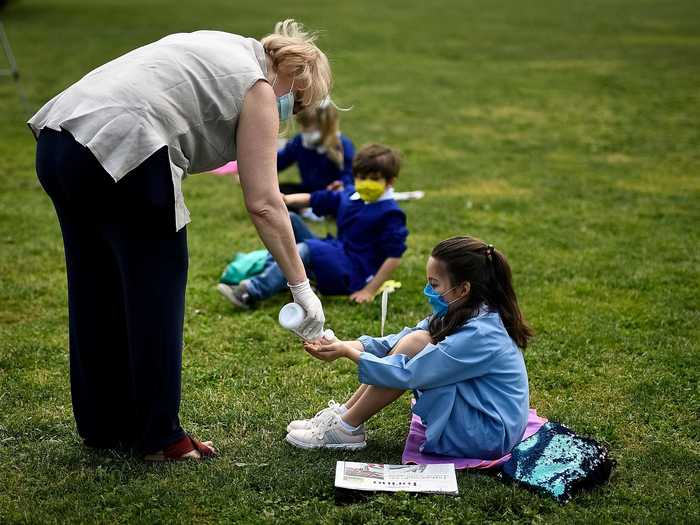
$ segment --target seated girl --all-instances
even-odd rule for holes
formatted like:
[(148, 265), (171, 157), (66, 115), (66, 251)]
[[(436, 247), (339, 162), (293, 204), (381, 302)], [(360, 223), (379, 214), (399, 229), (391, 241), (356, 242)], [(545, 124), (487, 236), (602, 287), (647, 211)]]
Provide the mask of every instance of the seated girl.
[(295, 116), (302, 131), (288, 141), (283, 148), (278, 151), (277, 164), (278, 173), (296, 163), (301, 176), (301, 183), (282, 183), (279, 188), (283, 194), (298, 193), (307, 193), (327, 189), (337, 190), (353, 186), (352, 167), (354, 148), (352, 142), (339, 131), (338, 111), (328, 98), (316, 108), (301, 111)]
[[(393, 185), (400, 170), (400, 160), (397, 152), (387, 146), (372, 144), (362, 148), (354, 159), (353, 167), (356, 189), (346, 188), (342, 191), (321, 190), (312, 193), (286, 195), (284, 200), (289, 206), (310, 207), (316, 215), (335, 215), (337, 224), (337, 238), (317, 239), (296, 213), (290, 214), (300, 256), (308, 273), (315, 281), (319, 292), (328, 295), (349, 295), (357, 302), (370, 301), (382, 285), (396, 269), (406, 248), (407, 229), (405, 215), (393, 198)], [(235, 286), (219, 284), (217, 288), (235, 307), (249, 308), (259, 301), (286, 290), (287, 284), (281, 271), (272, 257), (268, 258), (262, 273)]]
[(326, 362), (345, 357), (357, 363), (360, 387), (342, 406), (333, 402), (313, 418), (290, 423), (286, 440), (294, 446), (310, 449), (319, 448), (360, 449), (366, 445), (365, 421), (400, 397), (405, 390), (413, 390), (416, 400), (413, 410), (426, 426), (426, 438), (421, 451), (441, 455), (490, 459), (502, 457), (522, 438), (528, 419), (528, 381), (521, 349), (525, 348), (532, 332), (520, 311), (511, 281), (511, 271), (505, 257), (491, 246), (471, 237), (454, 237), (441, 242), (433, 250), (427, 264), (427, 284), (424, 291), (434, 312), (415, 327), (383, 338), (361, 337), (355, 341), (305, 343), (305, 349), (313, 356)]

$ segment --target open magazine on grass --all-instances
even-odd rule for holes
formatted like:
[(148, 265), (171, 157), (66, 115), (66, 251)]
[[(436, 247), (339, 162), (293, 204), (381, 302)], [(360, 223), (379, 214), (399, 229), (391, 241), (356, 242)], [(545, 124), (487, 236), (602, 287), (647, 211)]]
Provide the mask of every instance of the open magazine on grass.
[(454, 464), (408, 465), (396, 465), (338, 461), (336, 467), (335, 486), (340, 489), (363, 491), (412, 492), (457, 495), (458, 491)]

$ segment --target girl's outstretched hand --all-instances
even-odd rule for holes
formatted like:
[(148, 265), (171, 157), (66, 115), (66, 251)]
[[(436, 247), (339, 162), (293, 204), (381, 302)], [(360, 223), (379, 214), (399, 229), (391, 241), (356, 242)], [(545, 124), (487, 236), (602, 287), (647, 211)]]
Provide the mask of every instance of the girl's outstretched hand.
[(324, 340), (317, 342), (304, 342), (304, 348), (309, 354), (318, 359), (323, 361), (330, 362), (335, 360), (341, 357), (345, 357), (347, 353), (348, 347), (344, 342), (338, 341), (326, 344)]

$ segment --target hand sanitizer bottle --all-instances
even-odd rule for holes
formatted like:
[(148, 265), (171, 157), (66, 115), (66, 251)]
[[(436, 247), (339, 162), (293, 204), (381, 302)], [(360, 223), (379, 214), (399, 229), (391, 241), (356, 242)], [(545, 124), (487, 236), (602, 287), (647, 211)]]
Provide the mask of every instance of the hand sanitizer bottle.
[[(302, 307), (295, 303), (288, 303), (279, 311), (278, 320), (281, 326), (299, 335), (298, 329), (303, 323), (306, 318), (306, 313)], [(311, 341), (315, 341), (321, 338), (331, 341), (337, 340), (332, 330), (321, 327), (320, 331), (316, 334), (312, 334), (307, 340)]]

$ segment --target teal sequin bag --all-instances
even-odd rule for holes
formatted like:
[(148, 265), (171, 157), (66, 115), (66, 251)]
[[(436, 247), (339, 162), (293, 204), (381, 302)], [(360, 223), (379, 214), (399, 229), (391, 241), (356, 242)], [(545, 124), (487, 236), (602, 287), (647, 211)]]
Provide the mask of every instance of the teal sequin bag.
[(512, 456), (502, 467), (503, 476), (524, 486), (552, 496), (561, 503), (565, 503), (577, 492), (604, 484), (609, 480), (615, 461), (609, 457), (607, 449), (592, 439), (579, 436), (563, 425), (553, 422), (547, 422), (540, 430), (517, 445), (511, 452)]

